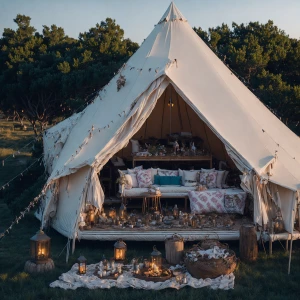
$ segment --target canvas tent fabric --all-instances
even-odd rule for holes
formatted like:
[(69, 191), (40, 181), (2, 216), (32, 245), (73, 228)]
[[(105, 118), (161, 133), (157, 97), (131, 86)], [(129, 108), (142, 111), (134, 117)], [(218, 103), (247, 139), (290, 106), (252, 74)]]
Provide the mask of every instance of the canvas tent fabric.
[[(300, 184), (300, 139), (292, 132), (256, 98), (254, 94), (241, 82), (197, 35), (172, 1), (166, 12), (142, 45), (105, 87), (100, 91), (98, 97), (80, 113), (56, 125), (44, 135), (46, 169), (52, 170), (46, 185), (51, 191), (46, 193), (46, 202), (51, 202), (54, 197), (52, 188), (55, 183), (65, 181), (67, 177), (72, 181), (84, 167), (90, 169), (89, 174), (97, 174), (112, 156), (126, 146), (130, 138), (139, 131), (168, 87), (170, 86), (209, 129), (212, 134), (224, 144), (227, 153), (240, 171), (243, 172), (243, 187), (254, 195), (256, 207), (254, 221), (260, 224), (270, 221), (267, 214), (268, 204), (266, 198), (271, 199), (280, 197), (283, 216), (287, 230), (292, 231), (292, 221)], [(100, 184), (95, 184), (97, 202), (100, 206), (103, 201), (103, 193)], [(68, 206), (67, 194), (62, 193), (60, 184), (59, 206)], [(124, 86), (117, 92), (117, 82), (121, 74), (127, 79)], [(87, 190), (92, 178), (86, 173), (86, 179), (81, 182), (82, 189)], [(45, 207), (43, 217), (43, 224), (49, 218), (51, 211)], [(76, 210), (71, 218), (78, 218), (79, 210)], [(76, 235), (76, 227), (68, 236)], [(80, 201), (86, 201), (83, 196)]]

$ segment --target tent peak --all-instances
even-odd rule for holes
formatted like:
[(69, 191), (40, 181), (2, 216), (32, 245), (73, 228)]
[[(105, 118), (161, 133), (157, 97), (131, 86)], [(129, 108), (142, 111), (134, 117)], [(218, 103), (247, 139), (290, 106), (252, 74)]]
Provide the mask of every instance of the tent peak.
[(179, 10), (176, 5), (175, 5), (173, 1), (172, 1), (169, 6), (168, 8), (158, 23), (159, 24), (163, 22), (166, 22), (178, 20), (183, 21), (187, 21), (187, 20)]

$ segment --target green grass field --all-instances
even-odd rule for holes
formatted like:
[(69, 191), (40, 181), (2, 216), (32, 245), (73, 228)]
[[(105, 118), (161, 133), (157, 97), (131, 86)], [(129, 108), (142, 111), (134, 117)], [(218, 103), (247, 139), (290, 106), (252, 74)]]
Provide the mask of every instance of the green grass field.
[[(149, 291), (129, 289), (121, 290), (114, 288), (107, 290), (90, 290), (81, 288), (75, 291), (49, 288), (49, 284), (58, 278), (60, 274), (69, 270), (81, 253), (88, 259), (88, 263), (94, 263), (99, 261), (104, 253), (106, 257), (111, 257), (113, 253), (113, 242), (81, 241), (76, 243), (75, 253), (71, 255), (68, 264), (65, 260), (66, 250), (62, 251), (68, 240), (51, 228), (47, 233), (52, 239), (52, 257), (56, 266), (55, 270), (47, 274), (31, 275), (23, 272), (24, 265), (29, 256), (29, 240), (39, 228), (40, 224), (31, 212), (15, 226), (10, 233), (0, 241), (0, 300), (55, 299), (129, 299), (211, 299), (270, 299), (274, 300), (281, 299), (300, 299), (300, 241), (294, 242), (291, 274), (287, 276), (288, 260), (288, 255), (279, 243), (274, 243), (274, 253), (272, 258), (265, 254), (262, 245), (257, 263), (248, 263), (240, 262), (235, 273), (235, 290), (223, 291), (219, 290), (215, 291), (207, 288), (195, 289), (187, 287), (178, 291), (170, 289), (159, 291)], [(128, 258), (148, 256), (152, 249), (153, 242), (128, 242)], [(7, 144), (14, 151), (17, 146), (24, 145), (31, 138), (30, 134), (11, 132), (4, 142), (2, 134), (0, 148), (5, 148)], [(9, 225), (14, 216), (0, 198), (0, 232)], [(21, 171), (22, 166), (16, 163), (12, 169), (7, 162), (5, 173), (3, 167), (0, 174), (1, 182), (8, 180), (13, 174)], [(229, 242), (230, 247), (238, 254), (238, 242)], [(164, 251), (164, 243), (156, 243), (158, 250)], [(28, 155), (24, 155), (24, 159), (31, 159), (28, 151)], [(189, 243), (186, 248), (193, 244)]]

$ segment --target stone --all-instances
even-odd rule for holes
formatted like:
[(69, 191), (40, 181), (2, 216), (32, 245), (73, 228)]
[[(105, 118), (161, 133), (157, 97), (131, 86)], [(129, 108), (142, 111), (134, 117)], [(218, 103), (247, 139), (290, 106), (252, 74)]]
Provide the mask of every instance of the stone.
[(55, 265), (54, 266), (54, 262), (52, 259), (48, 259), (48, 261), (44, 263), (37, 264), (29, 260), (25, 262), (24, 271), (30, 273), (42, 273), (50, 271), (54, 269)]

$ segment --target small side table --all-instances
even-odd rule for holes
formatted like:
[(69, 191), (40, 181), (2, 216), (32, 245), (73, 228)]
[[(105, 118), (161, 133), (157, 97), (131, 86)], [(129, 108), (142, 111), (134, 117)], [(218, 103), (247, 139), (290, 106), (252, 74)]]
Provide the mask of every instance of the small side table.
[(149, 201), (151, 198), (152, 202), (152, 208), (155, 208), (157, 210), (162, 211), (161, 202), (161, 195), (152, 194), (148, 193), (145, 193), (141, 195), (143, 197), (142, 212), (145, 213), (146, 213), (147, 210), (149, 210)]

